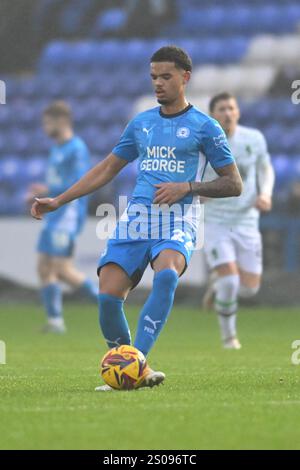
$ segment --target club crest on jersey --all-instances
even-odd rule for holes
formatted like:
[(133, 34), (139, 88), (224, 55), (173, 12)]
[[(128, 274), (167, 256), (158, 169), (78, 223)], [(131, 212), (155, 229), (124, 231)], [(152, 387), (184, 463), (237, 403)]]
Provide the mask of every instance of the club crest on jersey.
[(186, 127), (181, 127), (179, 128), (178, 128), (176, 132), (176, 136), (179, 138), (188, 138), (190, 134), (190, 129)]

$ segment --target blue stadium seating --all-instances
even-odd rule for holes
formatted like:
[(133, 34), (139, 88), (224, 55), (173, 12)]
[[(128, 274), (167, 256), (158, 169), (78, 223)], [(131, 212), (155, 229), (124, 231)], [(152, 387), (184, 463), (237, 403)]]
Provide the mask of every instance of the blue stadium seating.
[(84, 25), (84, 20), (88, 13), (90, 9), (94, 6), (95, 2), (94, 0), (74, 0), (68, 3), (63, 9), (59, 17), (58, 25), (61, 31), (67, 36), (73, 36), (83, 29)]
[(43, 180), (45, 176), (46, 162), (46, 158), (37, 156), (38, 157), (33, 157), (27, 162), (25, 170), (24, 179), (28, 185), (29, 183), (35, 182), (44, 181)]
[(277, 34), (286, 33), (296, 29), (297, 24), (300, 19), (300, 6), (297, 2), (289, 4), (275, 3), (259, 4), (248, 2), (229, 2), (229, 4), (219, 3), (200, 7), (195, 4), (189, 8), (182, 3), (180, 9), (181, 13), (176, 26), (178, 31), (182, 30), (186, 33), (193, 33), (200, 36), (219, 33), (217, 35), (231, 34), (233, 30), (237, 33), (242, 33), (245, 35), (251, 35), (259, 33), (273, 33)]
[[(104, 68), (109, 67), (112, 72), (122, 66), (130, 67), (134, 66), (145, 67), (154, 51), (166, 43), (164, 40), (148, 41), (136, 39), (125, 42), (114, 40), (101, 41), (101, 43), (81, 41), (73, 44), (63, 41), (56, 41), (49, 44), (44, 51), (40, 60), (39, 65), (40, 70), (44, 73), (47, 69), (53, 72), (53, 70), (67, 72), (81, 73), (90, 71), (94, 67)], [(185, 48), (191, 55), (195, 64), (206, 63), (225, 63), (236, 62), (240, 60), (246, 52), (249, 42), (248, 38), (241, 36), (235, 36), (227, 39), (227, 46), (225, 49), (223, 38), (209, 37), (196, 42), (192, 39), (180, 39), (176, 41), (178, 45)]]
[(18, 187), (23, 180), (24, 171), (26, 164), (22, 158), (17, 157), (13, 155), (7, 155), (6, 157), (0, 160), (0, 180), (2, 184), (10, 184), (14, 187)]
[[(296, 25), (300, 18), (299, 3), (295, 0), (290, 3), (279, 0), (267, 0), (266, 4), (258, 0), (200, 0), (174, 0), (178, 13), (178, 21), (162, 30), (162, 36), (168, 29), (168, 33), (172, 30), (178, 36), (194, 34), (202, 36), (208, 34), (219, 35), (230, 34), (234, 29), (236, 33), (240, 32), (246, 35), (252, 35), (258, 33), (284, 33), (296, 29)], [(43, 0), (38, 3), (35, 21), (35, 28), (40, 35), (48, 26), (47, 21), (53, 20), (53, 13), (58, 12), (55, 26), (60, 36), (65, 37), (87, 34), (91, 34), (95, 37), (101, 37), (110, 32), (117, 32), (126, 24), (127, 14), (124, 8), (111, 8), (105, 11), (101, 10), (101, 3), (96, 0)]]

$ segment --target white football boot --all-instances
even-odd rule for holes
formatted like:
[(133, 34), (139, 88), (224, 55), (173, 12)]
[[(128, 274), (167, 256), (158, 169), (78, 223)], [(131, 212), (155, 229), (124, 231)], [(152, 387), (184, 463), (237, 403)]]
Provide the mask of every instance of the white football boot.
[(50, 318), (47, 323), (42, 329), (42, 333), (46, 334), (50, 333), (55, 334), (65, 334), (66, 332), (66, 327), (63, 319), (61, 318)]
[(148, 365), (145, 371), (144, 376), (137, 388), (149, 387), (150, 388), (160, 385), (165, 379), (165, 375), (163, 372), (157, 371), (153, 371)]
[[(160, 385), (165, 379), (165, 373), (161, 372), (154, 371), (148, 367), (147, 366), (144, 376), (141, 380), (140, 384), (135, 388), (137, 389), (147, 387), (152, 388), (152, 387)], [(99, 392), (118, 391), (120, 391), (115, 389), (106, 384), (105, 383), (104, 385), (96, 387), (95, 391)]]
[(117, 391), (108, 385), (106, 384), (104, 384), (104, 385), (96, 387), (95, 390), (95, 391), (100, 392)]
[(235, 338), (229, 338), (223, 341), (223, 345), (224, 349), (227, 349), (240, 350), (242, 346), (238, 339), (239, 338), (233, 337)]

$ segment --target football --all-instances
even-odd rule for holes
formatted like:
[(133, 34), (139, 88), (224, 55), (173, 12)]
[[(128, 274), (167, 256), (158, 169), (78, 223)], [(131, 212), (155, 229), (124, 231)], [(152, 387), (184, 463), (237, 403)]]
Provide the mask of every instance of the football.
[(147, 367), (147, 362), (145, 357), (139, 350), (132, 346), (127, 345), (123, 345), (118, 347), (110, 349), (104, 356), (101, 362), (101, 375), (104, 381), (110, 386), (115, 389), (122, 390), (131, 390), (137, 388), (144, 376), (145, 371)]

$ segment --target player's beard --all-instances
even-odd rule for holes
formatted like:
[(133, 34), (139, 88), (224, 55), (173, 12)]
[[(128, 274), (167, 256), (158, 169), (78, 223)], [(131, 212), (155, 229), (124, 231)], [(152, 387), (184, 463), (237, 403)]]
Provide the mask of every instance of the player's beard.
[(162, 105), (167, 105), (171, 103), (170, 100), (164, 99), (157, 99), (157, 102)]

